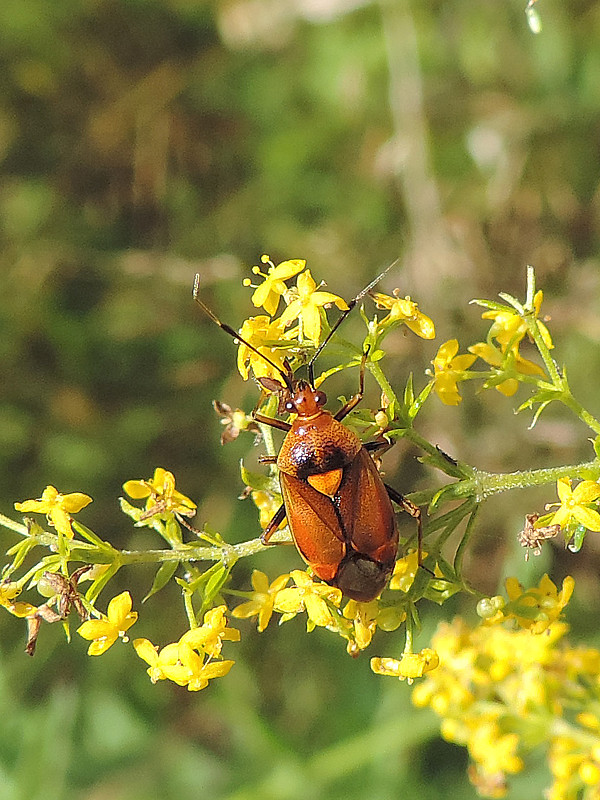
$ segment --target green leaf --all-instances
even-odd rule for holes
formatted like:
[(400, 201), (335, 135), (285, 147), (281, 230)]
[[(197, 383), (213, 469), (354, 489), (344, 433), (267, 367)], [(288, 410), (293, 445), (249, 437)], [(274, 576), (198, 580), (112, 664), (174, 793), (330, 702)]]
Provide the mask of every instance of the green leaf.
[(165, 526), (165, 535), (164, 537), (169, 544), (174, 545), (179, 545), (183, 543), (181, 527), (174, 516), (169, 516), (166, 521)]
[(414, 420), (433, 389), (434, 385), (433, 381), (430, 381), (423, 389), (411, 405), (408, 410), (409, 419), (412, 421)]
[(404, 405), (407, 411), (411, 408), (414, 402), (413, 374), (410, 373), (407, 380), (404, 390), (403, 399)]
[(537, 391), (522, 404), (516, 411), (519, 412), (528, 408), (533, 408), (533, 405), (537, 403), (542, 403), (546, 405), (550, 402), (560, 399), (562, 392), (551, 389), (542, 389)]
[(401, 428), (394, 428), (390, 430), (385, 430), (385, 437), (391, 439), (399, 439), (405, 437), (409, 430), (408, 426)]
[(484, 299), (474, 299), (470, 301), (470, 304), (475, 304), (486, 309), (498, 311), (507, 312), (514, 314), (515, 310), (512, 306), (507, 305), (500, 303), (496, 301), (492, 301)]
[(210, 577), (205, 588), (201, 611), (202, 614), (212, 606), (214, 598), (220, 591), (228, 579), (233, 564), (223, 565), (225, 564), (219, 564)]
[(67, 643), (71, 643), (70, 627), (68, 618), (63, 620), (62, 621), (62, 626), (64, 630), (66, 638)]
[(36, 570), (31, 577), (27, 588), (30, 589), (36, 586), (39, 581), (42, 577), (44, 572), (59, 572), (63, 561), (60, 555), (51, 555), (43, 558), (39, 563)]
[(86, 600), (90, 603), (93, 604), (103, 589), (119, 570), (120, 566), (117, 562), (111, 564), (105, 572), (92, 582), (85, 595)]
[(570, 552), (576, 553), (580, 551), (584, 541), (586, 534), (587, 529), (582, 525), (578, 525), (575, 529), (572, 538), (568, 541), (567, 547)]
[(214, 546), (219, 547), (227, 544), (219, 532), (211, 526), (209, 523), (205, 522), (203, 529), (198, 535), (198, 537)]
[(11, 572), (19, 568), (30, 551), (40, 544), (33, 539), (28, 538), (21, 541), (6, 551), (8, 555), (14, 555), (10, 570)]
[(529, 430), (533, 429), (537, 422), (541, 414), (549, 404), (552, 401), (548, 400), (548, 401), (542, 403), (536, 411), (533, 417), (532, 421), (528, 427)]
[(98, 537), (93, 531), (74, 519), (71, 524), (74, 530), (91, 543), (99, 547), (104, 550), (113, 550), (112, 546)]
[(255, 490), (264, 491), (276, 495), (280, 494), (280, 487), (278, 479), (274, 476), (265, 475), (264, 473), (259, 473), (251, 471), (245, 468), (243, 461), (240, 461), (240, 471), (242, 480), (244, 484)]
[(439, 579), (431, 580), (423, 596), (429, 600), (441, 606), (445, 602), (454, 595), (462, 591), (462, 585), (458, 583), (454, 583), (446, 579), (441, 578)]
[(177, 560), (163, 562), (156, 573), (151, 587), (149, 591), (143, 599), (142, 602), (146, 602), (151, 596), (157, 593), (166, 586), (173, 576), (179, 565)]
[(124, 498), (120, 496), (119, 501), (120, 507), (124, 514), (130, 517), (136, 522), (138, 522), (143, 514), (144, 514), (144, 510), (132, 505)]

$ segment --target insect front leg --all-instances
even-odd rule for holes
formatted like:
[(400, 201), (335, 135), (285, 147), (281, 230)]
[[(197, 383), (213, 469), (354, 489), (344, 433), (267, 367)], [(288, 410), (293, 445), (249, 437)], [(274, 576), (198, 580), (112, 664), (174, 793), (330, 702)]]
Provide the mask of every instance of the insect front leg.
[(267, 416), (253, 410), (252, 415), (253, 419), (257, 422), (263, 424), (282, 430), (286, 432), (290, 430), (291, 425), (283, 420), (280, 420), (276, 418)]
[(262, 424), (282, 430), (286, 432), (290, 430), (291, 426), (288, 422), (277, 418), (268, 416), (259, 412), (258, 410), (265, 396), (264, 389), (257, 403), (251, 413), (252, 418), (258, 423)]

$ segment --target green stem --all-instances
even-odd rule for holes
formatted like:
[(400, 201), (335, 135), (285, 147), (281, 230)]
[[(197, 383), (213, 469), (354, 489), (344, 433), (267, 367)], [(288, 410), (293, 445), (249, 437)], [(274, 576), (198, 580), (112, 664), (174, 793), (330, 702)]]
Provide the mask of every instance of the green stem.
[(403, 428), (403, 437), (418, 447), (430, 456), (429, 463), (452, 477), (459, 478), (470, 478), (475, 472), (475, 468), (460, 462), (456, 462), (442, 452), (439, 448), (432, 444), (418, 433), (414, 428)]
[(527, 301), (524, 316), (528, 331), (536, 346), (544, 362), (548, 375), (551, 379), (554, 388), (560, 394), (556, 397), (589, 427), (596, 435), (600, 435), (600, 422), (581, 405), (574, 397), (565, 376), (561, 374), (542, 335), (537, 318), (534, 304), (535, 290), (535, 275), (532, 267), (528, 267), (527, 276)]
[(382, 391), (386, 396), (391, 404), (393, 404), (396, 408), (399, 405), (397, 397), (389, 382), (377, 362), (368, 362), (368, 368), (370, 372), (374, 377), (379, 385)]
[[(270, 549), (257, 538), (239, 544), (220, 546), (201, 546), (186, 544), (175, 549), (126, 550), (104, 549), (94, 544), (71, 539), (68, 553), (68, 560), (102, 564), (118, 562), (122, 564), (161, 563), (172, 561), (186, 562), (205, 561), (227, 561), (250, 556)], [(25, 525), (20, 524), (0, 513), (0, 525), (12, 530), (55, 552), (58, 550), (58, 536), (44, 531), (31, 535)], [(291, 542), (289, 534), (284, 530), (275, 533), (270, 541), (274, 544)]]
[(560, 398), (561, 402), (577, 415), (595, 434), (600, 436), (600, 422), (587, 411), (573, 396), (565, 380), (565, 387), (563, 395)]
[(403, 653), (413, 653), (414, 629), (414, 622), (412, 614), (408, 613), (405, 625), (405, 644), (404, 648)]
[(533, 470), (526, 470), (509, 473), (489, 473), (476, 470), (473, 477), (456, 483), (452, 488), (452, 494), (454, 498), (466, 496), (473, 496), (477, 503), (492, 495), (516, 489), (523, 489), (555, 482), (560, 478), (565, 477), (597, 481), (600, 477), (600, 463), (598, 459), (580, 464)]
[[(277, 451), (273, 437), (274, 427), (263, 423), (258, 423), (263, 439), (268, 456), (277, 456)], [(275, 404), (276, 400), (276, 395), (270, 395), (264, 409), (265, 416), (272, 417), (276, 414), (276, 408)]]
[(0, 526), (7, 528), (16, 532), (25, 537), (28, 533), (27, 527), (23, 524), (19, 523), (0, 513)]
[(454, 559), (454, 564), (453, 564), (457, 577), (462, 580), (462, 564), (466, 550), (468, 544), (474, 531), (475, 523), (479, 508), (478, 506), (475, 506), (470, 516), (466, 526), (465, 532), (457, 548)]

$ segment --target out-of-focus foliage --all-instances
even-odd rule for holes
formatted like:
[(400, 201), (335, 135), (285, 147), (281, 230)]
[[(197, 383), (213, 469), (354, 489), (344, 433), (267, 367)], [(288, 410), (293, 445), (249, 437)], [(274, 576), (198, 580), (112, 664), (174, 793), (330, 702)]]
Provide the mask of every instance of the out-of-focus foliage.
[[(0, 5), (0, 432), (1, 507), (9, 511), (15, 498), (36, 497), (49, 482), (69, 491), (83, 487), (96, 498), (84, 520), (121, 538), (119, 512), (110, 502), (124, 480), (167, 464), (199, 505), (198, 523), (208, 520), (231, 537), (258, 524), (249, 504), (233, 504), (245, 442), (218, 448), (219, 428), (209, 403), (216, 397), (250, 410), (257, 395), (225, 377), (235, 369), (231, 343), (196, 312), (189, 296), (193, 272), (200, 272), (213, 295), (206, 300), (234, 325), (248, 315), (247, 296), (236, 289), (261, 252), (305, 257), (326, 276), (330, 290), (347, 298), (400, 254), (402, 267), (388, 280), (432, 309), (443, 341), (464, 329), (466, 342), (479, 316), (465, 317), (465, 300), (507, 289), (518, 295), (527, 262), (534, 263), (557, 329), (571, 332), (561, 355), (585, 405), (597, 404), (598, 339), (599, 243), (600, 12), (596, 4), (538, 0), (543, 31), (532, 35), (521, 3), (328, 0), (59, 0), (4, 0)], [(246, 659), (216, 692), (191, 701), (185, 691), (148, 689), (143, 673), (129, 679), (127, 656), (106, 654), (101, 665), (62, 663), (49, 634), (30, 663), (3, 622), (0, 701), (6, 723), (0, 741), (0, 798), (179, 797), (207, 791), (216, 797), (457, 797), (463, 779), (454, 748), (411, 750), (435, 730), (435, 720), (411, 716), (405, 694), (374, 679), (367, 663), (353, 664), (316, 637), (310, 657), (291, 629), (244, 640)], [(577, 460), (587, 444), (578, 429), (547, 415), (523, 447), (525, 421), (509, 414), (500, 395), (483, 416), (478, 398), (466, 400), (449, 427), (446, 409), (427, 418), (428, 435), (450, 453), (497, 470)], [(487, 521), (490, 535), (469, 567), (491, 593), (510, 553), (502, 533), (519, 530), (524, 510), (510, 500)], [(411, 455), (389, 453), (388, 476), (401, 489), (414, 488)], [(599, 601), (591, 536), (582, 570), (588, 613)], [(411, 341), (397, 337), (398, 376), (423, 369)], [(530, 774), (515, 784), (512, 797), (531, 797)], [(168, 604), (156, 608), (156, 629), (168, 615)], [(274, 554), (288, 568), (292, 553)]]

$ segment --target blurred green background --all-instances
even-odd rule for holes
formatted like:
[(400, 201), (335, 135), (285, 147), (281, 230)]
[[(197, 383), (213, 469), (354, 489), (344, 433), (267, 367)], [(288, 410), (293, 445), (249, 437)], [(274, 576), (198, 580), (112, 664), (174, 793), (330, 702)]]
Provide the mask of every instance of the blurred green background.
[[(234, 344), (202, 315), (190, 298), (193, 274), (202, 274), (205, 301), (235, 327), (253, 311), (241, 282), (265, 251), (276, 261), (300, 256), (335, 293), (351, 297), (393, 259), (401, 262), (381, 288), (410, 294), (437, 323), (437, 343), (390, 336), (389, 372), (400, 387), (412, 369), (419, 387), (439, 343), (456, 336), (464, 347), (483, 338), (488, 327), (468, 300), (507, 291), (522, 296), (526, 263), (535, 265), (561, 362), (568, 362), (574, 392), (597, 415), (599, 241), (600, 233), (600, 7), (597, 3), (539, 0), (543, 31), (535, 37), (527, 27), (523, 1), (313, 0), (4, 0), (0, 5), (0, 376), (0, 510), (13, 515), (12, 502), (38, 496), (47, 483), (95, 497), (80, 519), (119, 547), (147, 546), (149, 533), (132, 533), (116, 502), (125, 479), (150, 477), (157, 464), (175, 472), (179, 488), (199, 503), (198, 525), (207, 521), (233, 542), (257, 536), (256, 513), (240, 501), (239, 458), (256, 459), (249, 436), (221, 449), (212, 398), (251, 410), (257, 391), (234, 374)], [(89, 659), (79, 637), (67, 648), (59, 626), (44, 626), (35, 659), (25, 657), (22, 624), (4, 614), (0, 619), (0, 800), (133, 800), (208, 797), (231, 800), (470, 798), (463, 751), (439, 741), (434, 715), (411, 710), (407, 686), (372, 675), (367, 654), (353, 662), (340, 640), (321, 630), (306, 638), (301, 619), (256, 635), (253, 623), (239, 623), (243, 640), (225, 653), (237, 660), (232, 674), (198, 695), (165, 683), (152, 687), (132, 648), (117, 646), (99, 659)], [(516, 404), (493, 391), (478, 396), (467, 387), (460, 409), (428, 403), (419, 430), (452, 454), (489, 471), (545, 466), (591, 457), (586, 431), (563, 413), (549, 412), (532, 432)], [(590, 536), (578, 557), (554, 548), (525, 564), (513, 541), (525, 515), (555, 498), (553, 487), (487, 503), (468, 565), (470, 580), (492, 594), (507, 570), (532, 584), (546, 568), (559, 580), (568, 570), (578, 580), (586, 614), (573, 614), (574, 635), (596, 641), (598, 551)], [(186, 627), (175, 586), (148, 601), (137, 633), (160, 643), (176, 638)], [(387, 479), (405, 492), (435, 482), (400, 445), (386, 457)], [(281, 548), (235, 570), (235, 586), (246, 588), (253, 565), (273, 575), (300, 563), (292, 548)], [(548, 779), (541, 761), (514, 782), (510, 798), (538, 797)], [(138, 607), (151, 582), (150, 570), (122, 576)], [(399, 654), (400, 635), (374, 640), (372, 655)], [(329, 397), (353, 391), (356, 375), (331, 379)], [(426, 646), (439, 611), (431, 608), (419, 646)], [(457, 600), (442, 613), (473, 612)], [(16, 538), (2, 532), (3, 550)]]

